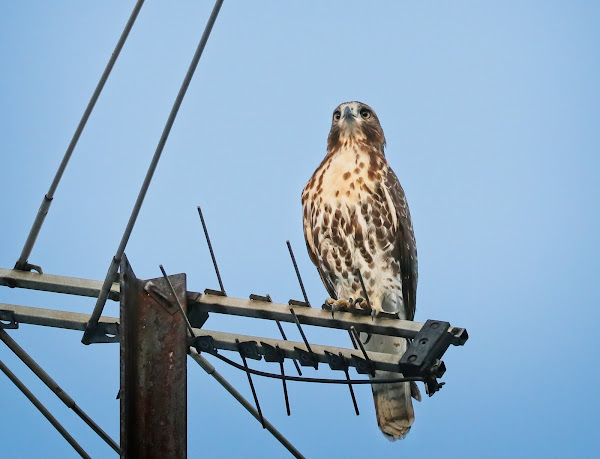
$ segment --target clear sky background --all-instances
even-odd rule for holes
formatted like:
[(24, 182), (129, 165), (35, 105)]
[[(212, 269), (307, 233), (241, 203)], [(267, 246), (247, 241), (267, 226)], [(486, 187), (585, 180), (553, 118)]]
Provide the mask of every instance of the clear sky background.
[[(251, 2), (226, 0), (168, 141), (126, 252), (138, 278), (160, 277), (159, 262), (171, 273), (187, 272), (189, 289), (218, 288), (195, 207), (202, 204), (228, 295), (270, 294), (278, 303), (301, 296), (284, 241), (292, 241), (311, 302), (317, 306), (327, 295), (303, 245), (300, 191), (324, 155), (332, 110), (342, 101), (361, 100), (376, 109), (387, 138), (387, 157), (405, 189), (413, 218), (419, 254), (419, 279), (416, 320), (439, 319), (467, 328), (471, 338), (463, 348), (451, 347), (444, 358), (448, 368), (443, 391), (415, 406), (416, 423), (406, 440), (389, 444), (377, 429), (369, 386), (355, 387), (361, 414), (356, 417), (346, 387), (290, 382), (292, 417), (287, 417), (279, 383), (255, 378), (264, 414), (306, 457), (590, 457), (598, 455), (598, 333), (600, 118), (600, 3), (590, 1), (458, 2)], [(30, 260), (52, 274), (103, 280), (114, 254), (163, 127), (213, 4), (209, 1), (147, 2), (144, 6), (69, 164)], [(0, 206), (0, 267), (13, 268), (41, 201), (135, 2), (116, 1), (0, 2)], [(110, 344), (82, 345), (80, 332), (22, 325), (12, 335), (106, 431), (119, 440), (118, 345)], [(189, 457), (286, 457), (287, 451), (216, 383), (189, 360)], [(1, 373), (0, 422), (3, 457), (77, 457), (73, 450)], [(50, 409), (93, 457), (113, 457), (113, 452), (30, 373), (2, 344), (0, 356)], [(0, 302), (91, 313), (94, 299), (0, 287)], [(275, 323), (211, 315), (206, 328), (277, 338)], [(346, 333), (307, 327), (310, 342), (349, 347)], [(215, 365), (248, 399), (252, 397), (244, 374), (213, 359)], [(284, 325), (290, 339), (301, 340), (292, 324)], [(117, 302), (108, 302), (105, 314), (118, 315)], [(340, 376), (325, 368), (307, 375)], [(255, 367), (277, 370), (262, 362)]]

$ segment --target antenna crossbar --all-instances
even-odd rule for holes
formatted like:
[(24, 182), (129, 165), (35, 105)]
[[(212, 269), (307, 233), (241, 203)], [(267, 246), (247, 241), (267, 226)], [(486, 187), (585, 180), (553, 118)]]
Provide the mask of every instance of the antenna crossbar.
[[(87, 314), (17, 305), (0, 303), (0, 311), (8, 311), (12, 313), (16, 322), (20, 324), (28, 324), (61, 328), (75, 330), (84, 330), (91, 315)], [(194, 329), (194, 335), (199, 336), (211, 336), (217, 349), (237, 352), (236, 339), (242, 342), (249, 342), (253, 341), (257, 343), (256, 348), (260, 355), (265, 355), (268, 350), (263, 344), (274, 346), (279, 346), (285, 358), (298, 359), (295, 348), (302, 348), (305, 343), (299, 342), (223, 332), (204, 329)], [(311, 344), (311, 348), (319, 362), (328, 363), (328, 359), (325, 351), (338, 355), (340, 353), (349, 360), (349, 364), (353, 366), (352, 355), (361, 356), (360, 352), (355, 350), (315, 344)], [(369, 356), (377, 370), (390, 371), (398, 371), (398, 356), (384, 353), (369, 352)], [(118, 326), (119, 318), (103, 316), (100, 323)]]
[[(376, 318), (344, 312), (337, 312), (334, 320), (329, 312), (316, 308), (299, 307), (294, 310), (300, 324), (350, 330), (353, 325), (358, 332), (413, 338), (421, 331), (424, 323), (385, 317)], [(192, 322), (195, 315), (201, 313), (219, 313), (274, 320), (292, 323), (296, 322), (287, 304), (220, 296), (188, 291), (186, 295), (187, 299), (188, 314)], [(0, 285), (92, 297), (97, 297), (102, 286), (102, 281), (45, 274), (40, 274), (0, 268)], [(462, 345), (468, 338), (466, 329), (451, 326), (448, 330), (453, 345)], [(119, 284), (113, 282), (110, 292), (110, 299), (119, 300)], [(113, 319), (106, 320), (102, 317), (99, 322), (112, 323)]]

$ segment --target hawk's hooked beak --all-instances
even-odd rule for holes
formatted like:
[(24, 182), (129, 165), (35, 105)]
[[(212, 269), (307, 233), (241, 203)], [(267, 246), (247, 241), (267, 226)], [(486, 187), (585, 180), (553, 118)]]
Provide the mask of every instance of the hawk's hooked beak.
[(355, 119), (350, 108), (351, 107), (346, 106), (344, 110), (343, 117), (343, 119), (348, 121), (350, 123), (354, 122)]

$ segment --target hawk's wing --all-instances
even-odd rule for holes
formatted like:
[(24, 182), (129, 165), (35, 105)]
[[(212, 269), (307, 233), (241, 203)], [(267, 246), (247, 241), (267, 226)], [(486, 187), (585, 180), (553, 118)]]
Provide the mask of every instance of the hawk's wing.
[[(309, 256), (314, 265), (317, 267), (318, 272), (327, 291), (331, 298), (337, 299), (337, 294), (335, 291), (333, 283), (329, 275), (322, 270), (321, 265), (314, 250), (318, 245), (318, 240), (316, 240), (316, 233), (314, 230), (312, 222), (313, 215), (312, 202), (308, 193), (306, 195), (303, 193), (302, 198), (302, 202), (304, 213), (303, 224), (305, 240)], [(313, 238), (313, 243), (309, 243), (309, 238)]]
[(318, 272), (327, 291), (330, 297), (334, 299), (338, 299), (334, 288), (333, 283), (329, 275), (323, 272), (317, 259), (314, 253), (311, 248), (307, 241), (307, 246), (310, 258), (313, 263), (317, 268)]
[(397, 177), (390, 167), (386, 176), (385, 185), (393, 202), (398, 221), (397, 233), (395, 239), (395, 245), (393, 253), (400, 265), (400, 273), (402, 280), (402, 290), (406, 315), (408, 320), (413, 320), (416, 308), (416, 294), (418, 273), (416, 241), (414, 235), (413, 227), (405, 194)]

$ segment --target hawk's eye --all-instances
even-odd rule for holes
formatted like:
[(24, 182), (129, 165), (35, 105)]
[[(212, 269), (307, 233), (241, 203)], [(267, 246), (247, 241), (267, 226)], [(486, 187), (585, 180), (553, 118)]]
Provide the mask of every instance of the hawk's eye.
[(360, 114), (363, 119), (369, 119), (372, 115), (371, 111), (365, 108), (364, 108), (360, 110)]
[(336, 110), (333, 115), (334, 120), (337, 121), (341, 118), (341, 112), (338, 110)]

